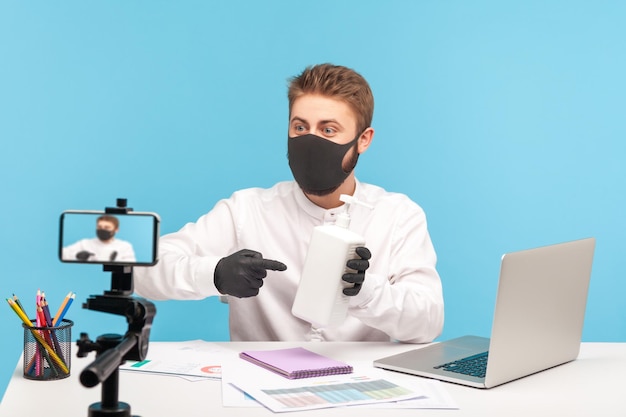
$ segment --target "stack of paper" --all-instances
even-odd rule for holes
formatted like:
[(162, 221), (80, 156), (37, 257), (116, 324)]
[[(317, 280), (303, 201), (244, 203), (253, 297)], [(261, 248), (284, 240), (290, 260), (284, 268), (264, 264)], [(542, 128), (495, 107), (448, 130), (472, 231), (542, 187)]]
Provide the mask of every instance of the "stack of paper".
[(439, 409), (454, 409), (459, 408), (449, 395), (440, 381), (417, 378), (395, 380), (393, 374), (373, 367), (370, 362), (353, 363), (353, 373), (323, 376), (291, 380), (277, 374), (234, 355), (225, 359), (222, 368), (222, 398), (224, 407), (265, 407), (275, 412), (288, 412), (335, 407), (352, 406), (388, 408)]

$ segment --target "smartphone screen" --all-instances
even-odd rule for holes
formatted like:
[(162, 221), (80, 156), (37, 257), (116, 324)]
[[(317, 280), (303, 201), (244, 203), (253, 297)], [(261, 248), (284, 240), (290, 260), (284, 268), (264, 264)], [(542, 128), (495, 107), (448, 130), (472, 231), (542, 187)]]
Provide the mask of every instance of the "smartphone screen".
[(62, 213), (60, 219), (59, 257), (62, 262), (148, 266), (156, 264), (158, 255), (158, 243), (160, 219), (156, 213), (140, 212), (116, 213), (112, 214), (101, 211), (89, 211), (69, 210)]

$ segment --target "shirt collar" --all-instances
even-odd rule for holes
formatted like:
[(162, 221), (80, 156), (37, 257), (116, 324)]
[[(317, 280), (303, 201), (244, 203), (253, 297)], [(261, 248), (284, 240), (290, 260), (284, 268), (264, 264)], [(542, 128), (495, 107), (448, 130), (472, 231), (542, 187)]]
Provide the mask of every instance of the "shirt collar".
[[(329, 215), (334, 216), (344, 211), (345, 209), (345, 204), (335, 208), (329, 209), (325, 209), (315, 204), (309, 200), (295, 181), (294, 180), (295, 190), (295, 196), (298, 206), (306, 212), (310, 216), (319, 220), (323, 220), (329, 216)], [(358, 199), (362, 188), (359, 181), (355, 177), (355, 190), (353, 195)]]

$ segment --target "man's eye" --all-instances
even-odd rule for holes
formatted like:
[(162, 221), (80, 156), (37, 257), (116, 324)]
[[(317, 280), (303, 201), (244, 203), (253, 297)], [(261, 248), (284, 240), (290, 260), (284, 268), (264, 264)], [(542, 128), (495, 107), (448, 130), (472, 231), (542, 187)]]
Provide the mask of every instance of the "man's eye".
[(324, 134), (329, 135), (331, 135), (335, 133), (335, 130), (331, 128), (327, 127), (323, 129), (324, 133)]
[(296, 125), (298, 126), (295, 126), (295, 131), (297, 132), (301, 132), (305, 131), (305, 130), (304, 126), (300, 125)]

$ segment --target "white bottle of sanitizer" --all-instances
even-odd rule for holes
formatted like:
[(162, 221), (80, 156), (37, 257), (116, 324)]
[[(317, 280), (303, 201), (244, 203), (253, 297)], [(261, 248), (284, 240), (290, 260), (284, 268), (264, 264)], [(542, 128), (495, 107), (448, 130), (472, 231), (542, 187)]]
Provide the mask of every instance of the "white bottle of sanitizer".
[(292, 314), (311, 323), (314, 327), (322, 327), (340, 325), (346, 318), (349, 298), (343, 294), (343, 289), (353, 285), (342, 280), (343, 274), (347, 272), (356, 272), (346, 267), (347, 260), (360, 258), (355, 251), (357, 247), (364, 246), (365, 242), (363, 237), (348, 229), (350, 222), (349, 208), (351, 204), (359, 204), (374, 209), (370, 205), (360, 202), (354, 197), (342, 194), (340, 198), (345, 204), (345, 210), (339, 214), (334, 225), (328, 225), (318, 226), (314, 228), (295, 299), (292, 308)]

